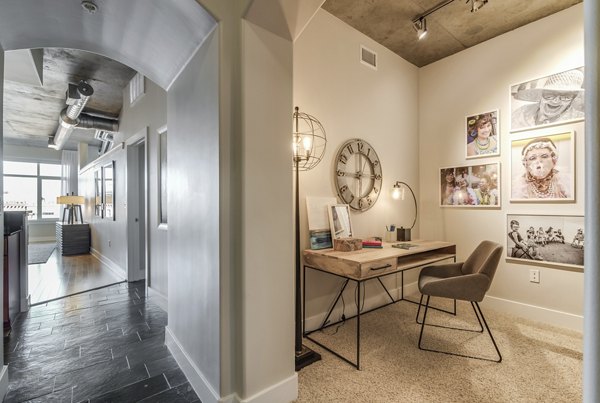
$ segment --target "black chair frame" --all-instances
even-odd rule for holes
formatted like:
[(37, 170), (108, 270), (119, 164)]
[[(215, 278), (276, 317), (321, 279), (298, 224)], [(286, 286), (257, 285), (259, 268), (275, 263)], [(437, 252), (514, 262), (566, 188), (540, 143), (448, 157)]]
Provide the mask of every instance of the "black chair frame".
[[(416, 321), (421, 327), (418, 345), (420, 350), (439, 353), (456, 356), (500, 363), (502, 360), (502, 356), (486, 321), (478, 302), (470, 301), (472, 307), (480, 326), (479, 330), (452, 327), (433, 324), (426, 324), (426, 319), (430, 300), (430, 296), (427, 294), (422, 322), (419, 322), (420, 311), (423, 304), (423, 299), (424, 295), (421, 295), (421, 298), (419, 302), (419, 307), (417, 312)], [(423, 347), (422, 342), (425, 326), (433, 326), (456, 330), (483, 333), (484, 329), (484, 326), (493, 344), (499, 359), (494, 359), (482, 357), (467, 355)]]

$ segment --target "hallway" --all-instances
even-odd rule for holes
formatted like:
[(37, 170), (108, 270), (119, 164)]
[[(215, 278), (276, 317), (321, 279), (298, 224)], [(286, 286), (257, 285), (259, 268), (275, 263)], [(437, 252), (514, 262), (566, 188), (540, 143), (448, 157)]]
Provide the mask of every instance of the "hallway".
[(9, 389), (4, 402), (44, 401), (61, 402), (102, 401), (129, 402), (140, 401), (149, 402), (200, 401), (164, 343), (165, 327), (167, 323), (167, 314), (144, 297), (144, 282), (118, 284), (32, 307), (28, 314), (17, 319), (10, 336), (4, 339), (5, 364), (9, 365)]
[(91, 254), (87, 254), (68, 256), (62, 256), (56, 248), (45, 263), (28, 265), (28, 276), (29, 292), (31, 296), (31, 304), (37, 304), (85, 291), (118, 283), (125, 280), (119, 277), (104, 264)]

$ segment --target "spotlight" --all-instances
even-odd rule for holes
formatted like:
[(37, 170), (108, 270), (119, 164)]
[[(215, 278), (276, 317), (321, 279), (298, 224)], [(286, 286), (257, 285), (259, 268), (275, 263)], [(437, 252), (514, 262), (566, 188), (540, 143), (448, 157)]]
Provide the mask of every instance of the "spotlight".
[(466, 0), (471, 2), (471, 12), (473, 12), (477, 11), (485, 5), (488, 1), (489, 0)]
[(426, 18), (422, 17), (417, 20), (413, 21), (413, 27), (415, 28), (419, 40), (423, 39), (427, 34)]

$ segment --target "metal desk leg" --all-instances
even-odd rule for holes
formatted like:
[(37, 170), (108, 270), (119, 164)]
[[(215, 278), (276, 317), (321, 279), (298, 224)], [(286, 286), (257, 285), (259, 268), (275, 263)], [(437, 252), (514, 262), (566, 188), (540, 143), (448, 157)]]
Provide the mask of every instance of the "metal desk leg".
[(361, 290), (361, 283), (359, 282), (357, 283), (358, 291), (357, 312), (357, 332), (356, 336), (357, 346), (357, 351), (356, 366), (357, 370), (360, 370), (360, 312)]

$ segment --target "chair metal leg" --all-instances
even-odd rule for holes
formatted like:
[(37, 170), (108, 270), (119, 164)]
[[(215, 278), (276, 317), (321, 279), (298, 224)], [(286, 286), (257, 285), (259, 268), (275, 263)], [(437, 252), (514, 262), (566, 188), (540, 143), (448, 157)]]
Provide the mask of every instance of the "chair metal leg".
[(499, 358), (496, 362), (500, 363), (502, 361), (502, 357), (498, 347), (486, 321), (482, 311), (478, 303), (474, 301), (474, 303), (478, 310), (482, 320), (489, 335), (495, 348)]
[[(426, 348), (422, 346), (422, 340), (426, 323), (426, 317), (429, 305), (430, 296), (428, 295), (426, 300), (424, 313), (420, 333), (418, 345), (420, 350), (439, 353), (456, 356), (500, 363), (502, 361), (502, 357), (498, 347), (486, 321), (482, 311), (478, 303), (476, 302), (471, 302), (476, 316), (480, 324), (483, 324), (488, 333), (496, 351), (498, 356), (498, 360), (491, 359), (489, 358), (473, 356)], [(474, 331), (469, 329), (463, 329), (450, 327), (435, 325), (427, 325), (430, 326), (442, 327), (456, 330), (467, 331)], [(483, 325), (481, 331), (483, 333)]]
[(482, 323), (480, 319), (480, 317), (475, 307), (474, 302), (470, 302), (477, 319), (479, 323), (480, 327), (480, 328), (479, 332), (482, 333), (484, 332), (484, 328)]
[(422, 304), (423, 298), (423, 294), (422, 293), (420, 299), (419, 303), (419, 306), (417, 312), (416, 318), (415, 319), (416, 323), (421, 324), (421, 322), (419, 322), (419, 317)]
[[(428, 308), (438, 311), (450, 314), (456, 316), (457, 314), (457, 303), (455, 298), (453, 301), (453, 311), (451, 311), (431, 306)], [(422, 303), (423, 297), (423, 293), (419, 302), (419, 307), (417, 312), (416, 321), (417, 324), (422, 324), (419, 320), (420, 311)], [(428, 324), (430, 325), (427, 326), (445, 327), (446, 326)], [(452, 329), (463, 330), (470, 330), (468, 329), (461, 329), (449, 327)], [(483, 330), (480, 330), (476, 332), (480, 332)]]

